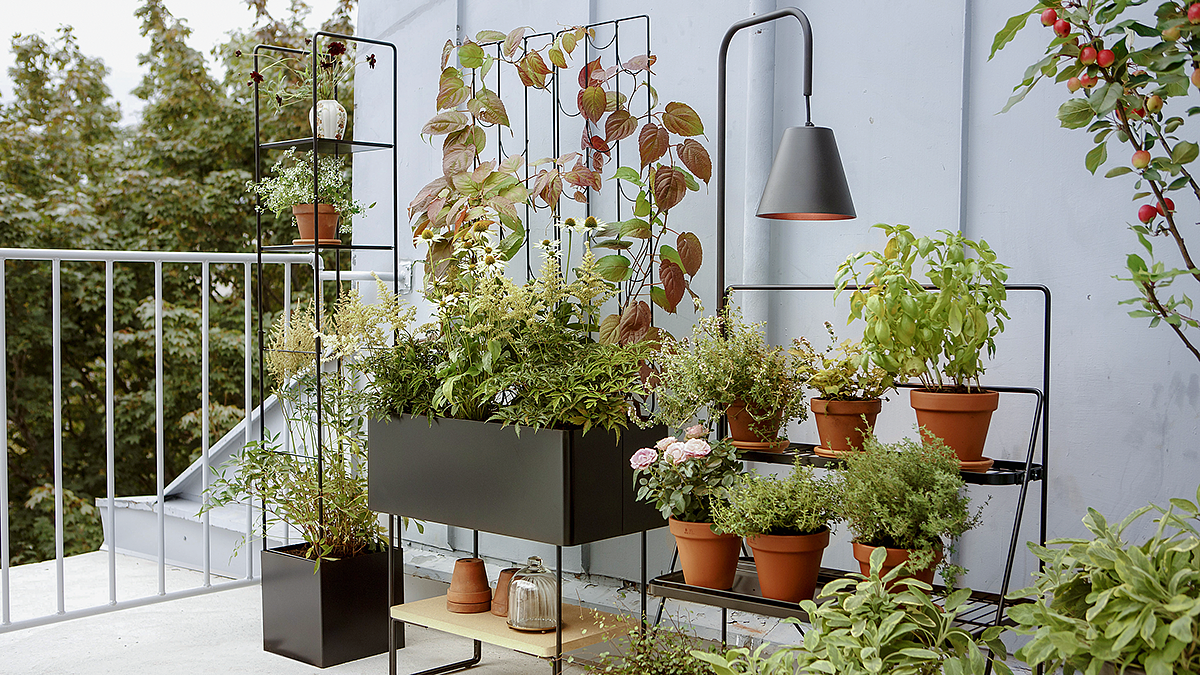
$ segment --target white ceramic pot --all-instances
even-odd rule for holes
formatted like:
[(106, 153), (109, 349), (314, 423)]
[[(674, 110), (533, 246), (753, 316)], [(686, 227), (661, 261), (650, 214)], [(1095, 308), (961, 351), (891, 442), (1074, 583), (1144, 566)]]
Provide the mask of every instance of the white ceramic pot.
[(321, 138), (342, 140), (347, 120), (347, 114), (345, 109), (337, 100), (323, 99), (318, 101), (316, 107), (310, 110), (310, 122), (316, 137)]

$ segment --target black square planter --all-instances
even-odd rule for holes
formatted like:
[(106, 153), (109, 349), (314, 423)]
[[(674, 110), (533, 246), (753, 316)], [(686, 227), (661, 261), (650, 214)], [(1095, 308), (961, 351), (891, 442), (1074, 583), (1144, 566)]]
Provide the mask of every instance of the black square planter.
[[(386, 550), (344, 559), (323, 561), (314, 575), (315, 561), (301, 557), (305, 545), (301, 544), (262, 551), (262, 593), (264, 650), (323, 668), (386, 652), (388, 647), (389, 612)], [(402, 586), (402, 564), (397, 564), (394, 579), (398, 595)]]
[(629, 459), (638, 448), (650, 446), (666, 435), (665, 427), (627, 428), (620, 436), (597, 427), (584, 434), (581, 429), (536, 429), (445, 418), (430, 423), (427, 417), (405, 415), (369, 423), (368, 495), (370, 507), (377, 511), (556, 545), (572, 546), (665, 526), (664, 518), (650, 505), (637, 501)]

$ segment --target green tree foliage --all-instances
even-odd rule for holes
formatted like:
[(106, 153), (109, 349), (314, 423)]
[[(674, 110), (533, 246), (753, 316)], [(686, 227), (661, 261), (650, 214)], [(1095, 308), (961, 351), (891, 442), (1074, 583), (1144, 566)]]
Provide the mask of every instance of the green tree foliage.
[[(253, 177), (253, 88), (246, 86), (249, 52), (259, 41), (302, 47), (307, 6), (295, 1), (284, 18), (268, 14), (265, 0), (247, 0), (257, 13), (256, 27), (232, 34), (229, 43), (215, 52), (226, 69), (223, 76), (211, 72), (202, 54), (186, 44), (191, 30), (158, 0), (146, 0), (136, 13), (151, 49), (140, 58), (146, 74), (134, 94), (145, 101), (139, 124), (121, 128), (119, 109), (103, 79), (108, 72), (101, 60), (82, 54), (68, 26), (51, 38), (18, 35), (12, 40), (14, 97), (0, 107), (0, 247), (183, 251), (254, 251), (254, 204), (243, 185)], [(51, 264), (13, 260), (5, 265), (6, 286), (9, 495), (12, 563), (30, 562), (54, 556), (52, 373)], [(102, 537), (94, 499), (106, 495), (105, 437), (105, 265), (63, 262), (61, 270), (62, 440), (67, 555), (97, 548)], [(114, 401), (117, 495), (152, 494), (156, 484), (154, 273), (150, 264), (117, 264), (114, 271)], [(163, 265), (166, 482), (199, 456), (201, 447), (201, 265)], [(215, 442), (244, 414), (243, 311), (246, 272), (241, 265), (213, 265), (210, 289), (210, 439)], [(263, 122), (265, 138), (293, 138), (307, 133), (306, 110), (291, 110)], [(263, 214), (264, 243), (288, 241), (294, 236), (290, 221)], [(266, 308), (282, 307), (282, 271), (268, 270)], [(353, 0), (345, 0), (323, 29), (349, 32)], [(297, 288), (304, 288), (307, 270), (297, 269)]]

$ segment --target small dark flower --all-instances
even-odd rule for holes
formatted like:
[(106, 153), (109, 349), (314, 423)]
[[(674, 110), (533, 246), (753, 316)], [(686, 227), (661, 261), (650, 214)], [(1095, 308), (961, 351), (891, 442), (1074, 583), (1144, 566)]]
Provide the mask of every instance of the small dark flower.
[(312, 43), (312, 39), (308, 37), (306, 37), (305, 40), (305, 44), (307, 45), (311, 45)]
[(328, 50), (329, 55), (334, 56), (338, 56), (346, 53), (346, 47), (344, 43), (336, 41), (329, 43)]
[(276, 94), (275, 98), (278, 106), (283, 106), (283, 100), (281, 96), (277, 94)]
[(319, 65), (322, 69), (327, 70), (332, 70), (335, 65), (334, 59), (327, 57), (323, 57)]
[(236, 49), (238, 50), (235, 50), (235, 57), (241, 57), (242, 53), (240, 49)]
[(374, 54), (370, 54), (366, 59), (368, 64), (371, 69), (374, 69), (376, 65), (376, 57)]
[(263, 82), (264, 80), (263, 76), (257, 71), (252, 71), (250, 75), (250, 79), (247, 84), (250, 86)]

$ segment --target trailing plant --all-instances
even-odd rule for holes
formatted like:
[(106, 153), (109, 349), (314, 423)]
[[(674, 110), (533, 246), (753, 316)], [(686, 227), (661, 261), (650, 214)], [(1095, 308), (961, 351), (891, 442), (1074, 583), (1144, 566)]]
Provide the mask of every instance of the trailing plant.
[(671, 426), (678, 427), (705, 413), (712, 418), (718, 417), (732, 403), (743, 400), (752, 419), (751, 429), (763, 436), (772, 418), (781, 413), (784, 425), (793, 420), (806, 420), (807, 414), (804, 393), (807, 375), (799, 368), (794, 353), (781, 346), (767, 345), (764, 334), (764, 323), (747, 324), (742, 322), (740, 310), (733, 308), (724, 314), (701, 318), (694, 326), (691, 337), (676, 341), (668, 336), (657, 360), (661, 370), (657, 389), (658, 419)]
[[(434, 298), (463, 290), (457, 282), (483, 264), (491, 267), (511, 259), (529, 239), (518, 207), (549, 208), (556, 224), (562, 196), (587, 204), (588, 190), (601, 191), (605, 182), (602, 172), (620, 141), (638, 133), (638, 166), (618, 167), (612, 177), (635, 187), (632, 219), (587, 229), (586, 239), (594, 248), (614, 251), (598, 259), (596, 271), (603, 279), (624, 285), (618, 311), (603, 318), (601, 342), (627, 344), (653, 339), (650, 301), (674, 313), (686, 293), (699, 303), (690, 286), (703, 260), (698, 236), (674, 229), (667, 224), (668, 212), (711, 176), (711, 159), (696, 137), (703, 134), (703, 124), (693, 109), (683, 102), (670, 102), (660, 108), (656, 91), (649, 85), (649, 73), (657, 58), (649, 53), (604, 68), (600, 57), (579, 67), (577, 105), (582, 123), (580, 149), (557, 157), (535, 159), (519, 155), (486, 159), (488, 128), (511, 126), (504, 102), (485, 82), (491, 69), (505, 63), (515, 68), (525, 88), (547, 89), (555, 69), (565, 69), (578, 46), (595, 37), (592, 29), (577, 27), (559, 31), (538, 48), (525, 38), (525, 26), (506, 34), (486, 29), (457, 48), (448, 40), (443, 50), (435, 116), (421, 129), (424, 136), (444, 136), (442, 174), (419, 191), (408, 208), (415, 238), (428, 246), (426, 272), (427, 290)], [(635, 79), (634, 92), (646, 90), (646, 109), (636, 109), (643, 97), (620, 94), (613, 87), (618, 77)], [(482, 46), (498, 44), (498, 57)], [(519, 170), (528, 163), (531, 169), (523, 179)], [(458, 66), (448, 63), (457, 54)], [(509, 233), (500, 238), (500, 227)]]
[(712, 522), (713, 507), (721, 498), (724, 491), (734, 483), (742, 468), (736, 449), (727, 442), (709, 443), (705, 438), (709, 433), (700, 424), (687, 429), (682, 440), (671, 435), (659, 441), (654, 448), (643, 448), (634, 453), (631, 460), (638, 500), (652, 502), (664, 518), (671, 517), (681, 521), (703, 523)]
[(831, 476), (817, 478), (812, 467), (802, 465), (797, 461), (791, 472), (781, 479), (774, 476), (765, 476), (754, 473), (742, 474), (728, 489), (724, 498), (714, 502), (712, 508), (714, 531), (748, 537), (759, 535), (807, 535), (826, 530), (837, 519), (840, 508), (839, 486)]
[[(1147, 254), (1131, 253), (1126, 258), (1126, 277), (1116, 277), (1136, 285), (1138, 296), (1121, 302), (1138, 306), (1129, 316), (1150, 319), (1150, 327), (1166, 324), (1199, 361), (1200, 352), (1188, 330), (1200, 328), (1200, 318), (1193, 312), (1193, 302), (1186, 292), (1176, 295), (1172, 286), (1176, 280), (1200, 283), (1200, 271), (1183, 237), (1194, 233), (1194, 224), (1180, 221), (1169, 193), (1184, 191), (1200, 200), (1200, 188), (1189, 167), (1200, 155), (1200, 147), (1180, 133), (1186, 118), (1196, 114), (1200, 108), (1187, 106), (1192, 86), (1200, 86), (1200, 12), (1193, 3), (1163, 2), (1151, 13), (1141, 8), (1146, 0), (1111, 0), (1088, 2), (1043, 0), (1027, 11), (1010, 18), (994, 39), (989, 59), (1012, 40), (1032, 14), (1040, 14), (1041, 23), (1054, 31), (1044, 58), (1028, 68), (1002, 113), (1014, 106), (1039, 82), (1046, 79), (1065, 84), (1070, 96), (1056, 113), (1062, 127), (1092, 132), (1095, 147), (1085, 155), (1085, 168), (1093, 174), (1107, 161), (1109, 144), (1114, 139), (1133, 148), (1131, 161), (1108, 170), (1106, 178), (1135, 174), (1133, 201), (1148, 200), (1138, 208), (1137, 222), (1129, 225)], [(1175, 264), (1156, 259), (1152, 237), (1167, 237), (1179, 255)], [(1174, 99), (1179, 107), (1173, 114), (1165, 107)]]
[[(247, 84), (251, 85), (258, 84), (273, 112), (277, 114), (283, 109), (294, 104), (312, 103), (314, 78), (317, 99), (337, 100), (339, 96), (349, 93), (357, 67), (364, 64), (373, 70), (377, 60), (373, 52), (357, 61), (355, 43), (335, 40), (328, 41), (324, 48), (317, 50), (315, 65), (313, 56), (314, 44), (312, 39), (305, 37), (305, 47), (297, 53), (283, 53), (265, 49), (259, 56), (261, 67), (250, 72)], [(238, 49), (235, 56), (242, 57), (243, 53)]]
[(839, 343), (830, 322), (824, 322), (831, 342), (823, 352), (817, 352), (806, 338), (801, 337), (792, 351), (797, 360), (798, 367), (808, 380), (808, 387), (816, 392), (819, 399), (840, 401), (858, 401), (878, 399), (894, 385), (892, 374), (872, 363), (865, 356), (865, 350), (861, 342), (843, 341)]
[[(291, 317), (281, 316), (272, 331), (266, 365), (274, 383), (287, 428), (250, 443), (219, 468), (213, 468), (216, 477), (208, 489), (202, 513), (221, 506), (252, 501), (264, 504), (264, 520), (256, 524), (258, 536), (266, 537), (269, 530), (282, 524), (297, 529), (306, 543), (305, 556), (316, 560), (349, 557), (377, 549), (384, 541), (383, 529), (367, 503), (367, 437), (364, 420), (372, 398), (362, 389), (359, 355), (385, 347), (391, 327), (411, 322), (414, 309), (400, 307), (395, 296), (382, 292), (384, 303), (365, 305), (356, 290), (340, 294), (333, 311), (317, 332), (315, 304)], [(322, 433), (317, 436), (318, 407)]]
[[(838, 295), (852, 282), (857, 286), (850, 298), (850, 320), (862, 319), (865, 325), (862, 342), (865, 353), (862, 359), (878, 366), (895, 379), (914, 375), (930, 390), (967, 392), (979, 388), (979, 379), (983, 372), (982, 351), (994, 356), (996, 336), (1004, 329), (1007, 272), (985, 241), (970, 241), (958, 232), (939, 230), (940, 238), (916, 237), (906, 225), (876, 224), (889, 237), (884, 251), (861, 252), (850, 256), (837, 270)], [(925, 268), (925, 283), (916, 277), (921, 263)]]
[[(246, 181), (246, 191), (254, 194), (264, 201), (258, 207), (260, 211), (270, 211), (281, 217), (295, 206), (313, 203), (313, 152), (297, 156), (294, 148), (289, 148), (273, 166), (271, 170), (275, 175), (264, 179), (258, 183)], [(343, 157), (320, 155), (315, 197), (321, 203), (332, 204), (340, 216), (339, 231), (350, 233), (353, 217), (374, 206), (365, 207), (352, 197), (352, 184), (349, 170)]]
[(675, 625), (660, 623), (632, 628), (621, 640), (612, 640), (616, 651), (601, 653), (595, 664), (589, 664), (586, 668), (586, 673), (612, 675), (712, 675), (713, 671), (708, 665), (694, 657), (695, 649), (702, 644), (696, 636)]
[[(842, 480), (842, 515), (857, 542), (866, 545), (910, 550), (910, 569), (924, 569), (934, 561), (937, 552), (947, 546), (953, 551), (953, 541), (980, 522), (982, 506), (972, 514), (969, 498), (961, 494), (964, 484), (956, 455), (939, 440), (927, 443), (906, 439), (886, 445), (873, 435), (864, 436), (862, 452), (843, 455), (843, 464), (838, 470)], [(939, 568), (944, 578), (951, 581), (965, 571), (948, 563), (944, 558)]]
[[(1053, 672), (1061, 668), (1064, 673), (1096, 673), (1104, 663), (1111, 663), (1123, 672), (1128, 668), (1140, 668), (1150, 675), (1200, 672), (1200, 512), (1200, 488), (1194, 501), (1173, 498), (1167, 509), (1154, 505), (1139, 508), (1119, 523), (1111, 524), (1097, 511), (1091, 508), (1082, 522), (1095, 537), (1091, 539), (1057, 539), (1043, 547), (1029, 542), (1029, 548), (1044, 564), (1031, 587), (1010, 594), (1014, 598), (1033, 598), (1033, 602), (1013, 605), (1008, 611), (1017, 633), (1033, 637), (1015, 653), (1020, 659)], [(1139, 546), (1124, 541), (1123, 533), (1136, 521), (1152, 510), (1158, 513), (1156, 533)]]

